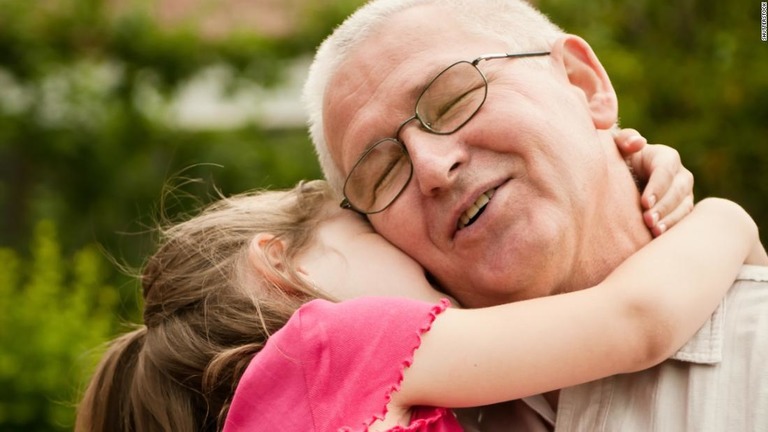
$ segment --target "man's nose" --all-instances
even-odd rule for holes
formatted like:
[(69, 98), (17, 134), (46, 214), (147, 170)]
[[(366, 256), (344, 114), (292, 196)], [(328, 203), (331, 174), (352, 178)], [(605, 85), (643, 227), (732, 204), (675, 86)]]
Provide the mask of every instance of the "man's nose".
[(413, 167), (413, 177), (422, 194), (429, 196), (433, 196), (453, 186), (461, 172), (461, 168), (468, 162), (469, 155), (467, 146), (459, 140), (459, 134), (441, 135), (430, 133), (414, 125), (401, 131), (401, 137), (408, 151)]

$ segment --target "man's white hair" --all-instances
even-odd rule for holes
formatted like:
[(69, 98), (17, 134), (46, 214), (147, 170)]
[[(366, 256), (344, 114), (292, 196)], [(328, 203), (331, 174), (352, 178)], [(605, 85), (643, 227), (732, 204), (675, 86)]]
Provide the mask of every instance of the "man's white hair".
[(326, 87), (340, 64), (345, 61), (350, 52), (365, 40), (373, 32), (379, 29), (383, 22), (395, 14), (415, 6), (434, 3), (438, 4), (465, 27), (461, 30), (497, 38), (506, 44), (507, 52), (547, 49), (563, 32), (546, 17), (523, 0), (372, 0), (348, 17), (319, 47), (309, 71), (309, 75), (304, 87), (303, 97), (308, 116), (310, 134), (324, 175), (335, 192), (341, 194), (345, 178), (340, 168), (335, 163), (329, 151), (324, 130), (323, 111), (323, 102), (326, 92), (333, 91)]

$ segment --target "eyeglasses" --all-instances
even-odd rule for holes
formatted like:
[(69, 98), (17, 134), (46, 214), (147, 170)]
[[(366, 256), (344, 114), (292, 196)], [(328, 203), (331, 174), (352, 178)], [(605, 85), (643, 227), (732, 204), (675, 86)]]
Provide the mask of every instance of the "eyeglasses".
[(416, 101), (414, 114), (399, 125), (393, 137), (381, 139), (368, 147), (355, 164), (346, 178), (343, 189), (344, 198), (339, 206), (345, 209), (350, 209), (363, 214), (373, 214), (385, 210), (400, 196), (412, 178), (413, 165), (405, 145), (398, 138), (403, 127), (416, 119), (425, 131), (438, 135), (447, 135), (455, 133), (472, 119), (486, 100), (488, 89), (488, 80), (477, 66), (481, 61), (496, 59), (523, 58), (550, 55), (549, 51), (527, 53), (509, 54), (505, 53), (483, 55), (472, 61), (459, 61), (449, 66), (436, 75), (426, 86)]

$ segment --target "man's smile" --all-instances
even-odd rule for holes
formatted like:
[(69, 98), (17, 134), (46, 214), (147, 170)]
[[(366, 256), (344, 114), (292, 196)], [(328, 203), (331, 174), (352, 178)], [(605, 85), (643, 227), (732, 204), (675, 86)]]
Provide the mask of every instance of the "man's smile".
[(457, 230), (460, 230), (474, 223), (477, 219), (481, 215), (492, 198), (496, 188), (493, 188), (481, 194), (474, 203), (470, 205), (468, 209), (460, 216), (457, 226)]

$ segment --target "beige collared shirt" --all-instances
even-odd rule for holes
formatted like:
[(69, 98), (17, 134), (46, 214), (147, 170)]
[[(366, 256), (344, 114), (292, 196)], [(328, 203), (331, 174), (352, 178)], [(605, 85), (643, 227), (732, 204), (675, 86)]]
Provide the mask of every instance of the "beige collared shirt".
[(731, 432), (768, 431), (768, 267), (756, 266), (744, 266), (736, 281), (721, 305), (701, 330), (671, 359), (651, 369), (636, 373), (620, 375), (561, 390), (556, 415), (541, 395), (524, 399), (530, 410), (535, 411), (543, 422), (540, 428), (564, 432), (634, 431), (685, 432)]

